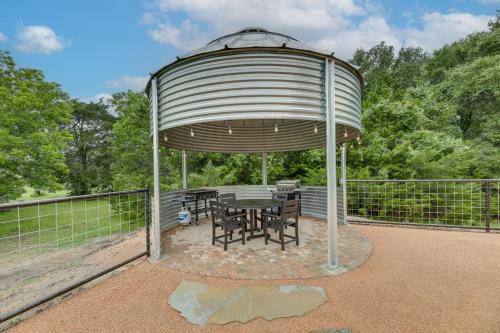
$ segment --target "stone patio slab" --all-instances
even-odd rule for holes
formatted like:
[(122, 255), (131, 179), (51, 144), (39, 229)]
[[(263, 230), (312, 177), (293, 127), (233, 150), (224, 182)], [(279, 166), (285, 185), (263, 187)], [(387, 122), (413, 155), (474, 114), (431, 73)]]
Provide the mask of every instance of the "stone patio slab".
[(299, 220), (299, 226), (300, 246), (291, 243), (286, 245), (286, 251), (281, 251), (279, 244), (271, 243), (265, 246), (263, 238), (258, 238), (247, 241), (245, 245), (238, 243), (229, 244), (228, 251), (224, 251), (221, 244), (211, 245), (211, 222), (208, 218), (201, 220), (199, 226), (175, 227), (162, 234), (162, 248), (167, 257), (163, 260), (159, 260), (158, 264), (175, 270), (209, 276), (237, 279), (299, 279), (335, 275), (349, 271), (365, 262), (371, 254), (372, 249), (371, 242), (350, 225), (338, 227), (338, 247), (339, 267), (334, 270), (326, 269), (327, 257), (327, 226), (325, 220), (307, 216), (301, 216)]
[(244, 323), (259, 317), (269, 320), (277, 318), (301, 316), (323, 304), (328, 299), (323, 288), (303, 285), (250, 286), (240, 287), (226, 287), (214, 286), (183, 280), (178, 286), (169, 299), (170, 306), (180, 312), (190, 323), (198, 325), (213, 324), (224, 324), (235, 321)]

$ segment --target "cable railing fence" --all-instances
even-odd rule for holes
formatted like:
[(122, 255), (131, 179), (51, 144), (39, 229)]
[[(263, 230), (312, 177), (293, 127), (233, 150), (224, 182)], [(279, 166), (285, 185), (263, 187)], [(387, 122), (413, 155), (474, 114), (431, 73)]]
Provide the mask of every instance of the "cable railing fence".
[(149, 253), (149, 222), (150, 217), (149, 198), (149, 188), (135, 191), (117, 192), (24, 202), (19, 202), (0, 205), (0, 323), (39, 305)]
[(444, 227), (483, 229), (487, 231), (500, 229), (500, 179), (462, 179), (446, 180), (348, 180), (346, 189), (347, 195), (347, 209), (349, 218), (354, 221), (372, 223), (386, 223), (420, 225), (428, 225)]

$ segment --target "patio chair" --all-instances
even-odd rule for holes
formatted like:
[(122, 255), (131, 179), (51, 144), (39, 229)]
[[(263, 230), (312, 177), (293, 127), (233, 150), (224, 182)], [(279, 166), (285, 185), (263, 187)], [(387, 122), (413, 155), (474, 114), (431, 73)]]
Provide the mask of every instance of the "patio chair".
[[(269, 240), (270, 241), (281, 244), (281, 250), (285, 251), (285, 244), (295, 241), (296, 245), (299, 245), (298, 223), (299, 209), (299, 200), (289, 200), (281, 203), (280, 208), (280, 214), (263, 213), (264, 235), (266, 246)], [(272, 239), (267, 230), (272, 229), (279, 232), (279, 240)], [(294, 227), (295, 235), (293, 236), (285, 234), (285, 226)], [(292, 239), (285, 241), (285, 237)]]
[[(216, 201), (210, 201), (210, 205), (212, 220), (212, 245), (215, 245), (216, 241), (224, 245), (224, 251), (227, 251), (228, 244), (235, 242), (241, 241), (244, 246), (245, 244), (246, 216), (246, 214), (242, 214), (228, 215), (226, 213), (227, 208), (223, 203)], [(232, 239), (234, 230), (242, 229), (241, 238), (236, 239)], [(223, 230), (223, 234), (216, 237), (216, 228), (220, 226)]]
[[(281, 202), (287, 201), (288, 197), (288, 195), (287, 193), (277, 192), (273, 192), (272, 195), (272, 199), (277, 200)], [(271, 213), (275, 215), (280, 215), (280, 205), (272, 208), (271, 209)], [(285, 225), (285, 229), (287, 229), (287, 225)], [(274, 231), (277, 232), (277, 230)]]
[[(287, 193), (273, 192), (272, 195), (272, 199), (277, 200), (281, 202), (287, 201), (288, 195)], [(276, 206), (278, 207), (273, 207), (271, 210), (271, 212), (277, 215), (281, 214), (280, 213), (280, 206)]]
[[(228, 193), (220, 194), (219, 198), (219, 202), (226, 206), (226, 205), (232, 201), (236, 200), (236, 196), (234, 192), (232, 193)], [(229, 215), (233, 215), (238, 214), (238, 211), (236, 209), (226, 208), (226, 213)]]

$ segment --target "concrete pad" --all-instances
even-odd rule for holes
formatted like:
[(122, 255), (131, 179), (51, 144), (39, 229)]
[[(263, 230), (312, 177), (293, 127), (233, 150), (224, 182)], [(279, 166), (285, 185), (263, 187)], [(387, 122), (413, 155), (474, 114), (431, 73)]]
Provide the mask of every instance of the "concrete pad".
[(182, 280), (168, 301), (170, 306), (180, 312), (190, 323), (198, 325), (213, 324), (224, 324), (235, 321), (243, 323), (259, 317), (269, 320), (285, 317), (301, 316), (323, 304), (327, 299), (324, 289), (320, 287), (297, 285), (258, 286), (231, 287), (211, 286), (195, 282)]

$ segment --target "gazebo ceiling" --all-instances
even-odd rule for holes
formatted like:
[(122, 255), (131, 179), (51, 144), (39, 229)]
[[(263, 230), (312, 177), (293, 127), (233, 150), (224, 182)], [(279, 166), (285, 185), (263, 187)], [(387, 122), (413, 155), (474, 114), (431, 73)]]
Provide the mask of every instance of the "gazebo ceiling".
[[(162, 132), (160, 140), (161, 144), (174, 148), (197, 151), (224, 152), (232, 153), (245, 152), (276, 152), (293, 151), (324, 147), (326, 142), (325, 122), (293, 120), (252, 119), (248, 120), (224, 121), (210, 122), (172, 128)], [(350, 127), (337, 125), (337, 142), (345, 142), (356, 138), (358, 131)]]
[[(325, 123), (326, 118), (325, 79), (325, 62), (334, 61), (332, 80), (336, 123), (337, 143), (354, 139), (361, 129), (361, 92), (362, 80), (358, 71), (347, 63), (315, 50), (286, 35), (266, 31), (260, 28), (247, 28), (237, 33), (219, 38), (156, 72), (152, 77), (156, 79), (158, 104), (158, 127), (161, 144), (180, 149), (203, 151), (234, 152), (268, 152), (301, 150), (326, 146)], [(152, 99), (150, 82), (147, 91)]]

